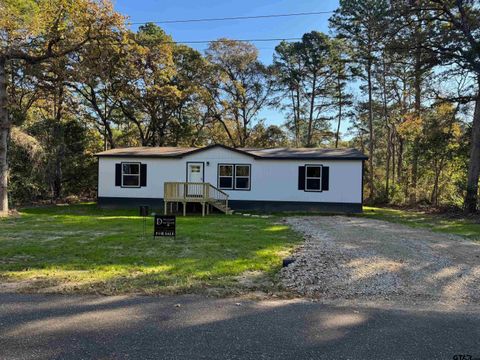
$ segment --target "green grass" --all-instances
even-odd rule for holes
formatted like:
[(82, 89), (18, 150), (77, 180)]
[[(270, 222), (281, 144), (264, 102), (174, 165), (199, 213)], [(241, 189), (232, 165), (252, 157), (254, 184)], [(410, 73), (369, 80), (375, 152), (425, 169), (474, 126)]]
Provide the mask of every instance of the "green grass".
[(480, 222), (465, 218), (450, 218), (444, 215), (438, 214), (430, 214), (418, 211), (405, 210), (386, 208), (380, 208), (364, 206), (363, 213), (355, 216), (367, 217), (407, 225), (411, 227), (422, 228), (426, 228), (433, 231), (452, 234), (459, 235), (472, 240), (480, 241)]
[(136, 210), (100, 210), (93, 203), (72, 206), (59, 206), (23, 209), (17, 218), (0, 219), (0, 279), (5, 283), (15, 284), (15, 290), (32, 291), (102, 293), (108, 294), (127, 293), (178, 293), (193, 292), (230, 293), (258, 287), (272, 286), (272, 279), (281, 266), (281, 259), (291, 252), (295, 245), (300, 241), (300, 237), (278, 221), (277, 217), (267, 218), (218, 215), (211, 215), (204, 218), (197, 216), (177, 217), (177, 238), (152, 238), (153, 219), (149, 218), (147, 228), (149, 236), (142, 238), (142, 218), (138, 217)]

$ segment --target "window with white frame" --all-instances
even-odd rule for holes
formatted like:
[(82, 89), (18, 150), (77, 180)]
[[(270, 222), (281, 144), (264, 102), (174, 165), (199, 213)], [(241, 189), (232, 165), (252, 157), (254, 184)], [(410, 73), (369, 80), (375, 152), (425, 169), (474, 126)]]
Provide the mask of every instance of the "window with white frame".
[(229, 164), (220, 164), (218, 170), (219, 179), (218, 181), (218, 185), (220, 189), (233, 189), (234, 170), (234, 166)]
[(122, 163), (122, 187), (140, 187), (140, 163)]
[(220, 189), (233, 190), (250, 190), (251, 182), (251, 164), (218, 164), (218, 186)]
[(321, 191), (322, 189), (322, 166), (316, 165), (305, 165), (305, 191)]
[(250, 188), (250, 165), (235, 165), (235, 189), (242, 190), (249, 190)]

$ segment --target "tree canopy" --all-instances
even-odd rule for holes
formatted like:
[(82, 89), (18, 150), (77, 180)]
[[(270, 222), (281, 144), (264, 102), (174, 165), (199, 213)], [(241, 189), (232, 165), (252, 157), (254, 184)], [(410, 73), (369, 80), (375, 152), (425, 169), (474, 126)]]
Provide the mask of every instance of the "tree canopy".
[[(130, 146), (202, 146), (217, 142), (236, 147), (357, 147), (369, 156), (366, 172), (366, 197), (369, 202), (376, 203), (463, 207), (468, 213), (477, 211), (480, 164), (480, 7), (475, 0), (419, 0), (413, 1), (341, 0), (339, 7), (330, 18), (328, 34), (313, 29), (297, 41), (281, 41), (276, 45), (271, 64), (259, 61), (259, 51), (253, 43), (223, 38), (212, 41), (203, 53), (178, 42), (158, 25), (147, 23), (134, 30), (128, 28), (125, 17), (117, 13), (109, 0), (0, 0), (0, 183), (0, 213), (7, 214), (9, 205), (95, 196), (96, 168), (93, 154), (103, 149)], [(276, 109), (277, 118), (265, 118), (268, 109)]]

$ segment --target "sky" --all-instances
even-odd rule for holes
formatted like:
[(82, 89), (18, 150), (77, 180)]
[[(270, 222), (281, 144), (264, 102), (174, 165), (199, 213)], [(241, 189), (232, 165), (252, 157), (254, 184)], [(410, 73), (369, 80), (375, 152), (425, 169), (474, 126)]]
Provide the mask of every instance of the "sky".
[[(114, 4), (117, 11), (127, 16), (132, 23), (139, 22), (228, 17), (250, 16), (310, 12), (333, 11), (338, 7), (338, 0), (283, 0), (279, 1), (243, 0), (232, 1), (224, 0), (126, 0), (115, 0)], [(259, 19), (180, 23), (159, 25), (178, 42), (212, 40), (224, 37), (234, 39), (299, 38), (305, 33), (314, 30), (328, 33), (328, 19), (331, 14), (320, 14), (316, 15)], [(270, 65), (275, 47), (280, 41), (254, 42), (259, 50), (260, 61)], [(284, 121), (284, 116), (280, 111), (273, 109), (266, 109), (261, 112), (260, 117), (265, 119), (267, 124), (281, 125)], [(205, 50), (209, 44), (187, 44), (200, 51)], [(133, 25), (131, 30), (136, 30), (137, 26)], [(342, 131), (346, 130), (345, 124)]]

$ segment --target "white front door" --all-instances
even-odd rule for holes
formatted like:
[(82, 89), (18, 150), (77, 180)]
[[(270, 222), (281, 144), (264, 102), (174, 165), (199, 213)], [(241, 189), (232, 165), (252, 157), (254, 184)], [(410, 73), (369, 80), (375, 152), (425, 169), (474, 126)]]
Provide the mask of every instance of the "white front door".
[(203, 163), (199, 162), (200, 163), (188, 163), (187, 166), (187, 182), (202, 182), (204, 181), (203, 176)]
[[(203, 163), (200, 162), (196, 163), (187, 163), (187, 183), (201, 183), (204, 181), (203, 174), (204, 172)], [(202, 197), (204, 189), (203, 185), (197, 184), (189, 184), (187, 190), (187, 196), (192, 197)]]

